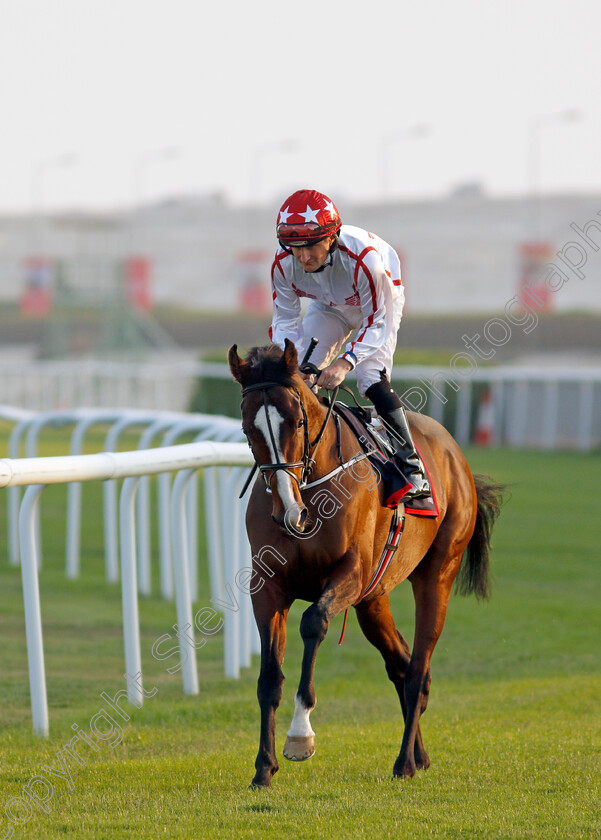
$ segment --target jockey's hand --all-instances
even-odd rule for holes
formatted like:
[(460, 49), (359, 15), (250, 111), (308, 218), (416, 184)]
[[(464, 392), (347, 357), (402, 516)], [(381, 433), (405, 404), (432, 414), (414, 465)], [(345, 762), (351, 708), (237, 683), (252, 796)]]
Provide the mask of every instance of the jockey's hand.
[(332, 390), (342, 383), (349, 371), (352, 370), (352, 364), (346, 360), (339, 358), (322, 370), (320, 375), (316, 383), (318, 386), (328, 390)]

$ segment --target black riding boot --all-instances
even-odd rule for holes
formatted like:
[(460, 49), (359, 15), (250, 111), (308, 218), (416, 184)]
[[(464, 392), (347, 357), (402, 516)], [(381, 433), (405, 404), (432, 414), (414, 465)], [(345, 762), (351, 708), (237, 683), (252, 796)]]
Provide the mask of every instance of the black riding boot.
[(405, 502), (415, 498), (429, 497), (431, 493), (428, 477), (420, 457), (415, 447), (401, 400), (391, 387), (389, 381), (383, 377), (382, 381), (369, 387), (365, 393), (372, 402), (389, 435), (392, 444), (395, 449), (394, 460), (401, 474), (398, 479), (391, 482), (385, 504), (393, 509), (401, 502)]

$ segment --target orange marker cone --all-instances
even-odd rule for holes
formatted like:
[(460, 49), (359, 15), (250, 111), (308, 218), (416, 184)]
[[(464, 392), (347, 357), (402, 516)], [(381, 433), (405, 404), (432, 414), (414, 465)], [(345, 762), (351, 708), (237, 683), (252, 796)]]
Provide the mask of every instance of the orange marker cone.
[(483, 393), (480, 401), (477, 420), (473, 441), (477, 446), (487, 447), (491, 445), (493, 440), (495, 421), (494, 403), (490, 389), (487, 388)]

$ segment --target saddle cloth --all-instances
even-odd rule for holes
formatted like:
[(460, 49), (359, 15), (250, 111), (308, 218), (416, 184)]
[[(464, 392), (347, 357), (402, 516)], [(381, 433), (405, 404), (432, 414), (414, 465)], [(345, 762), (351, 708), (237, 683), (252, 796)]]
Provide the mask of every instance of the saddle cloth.
[[(370, 453), (369, 459), (376, 470), (385, 460), (394, 463), (394, 448), (383, 425), (376, 429), (372, 423), (377, 416), (371, 407), (351, 407), (337, 400), (334, 404), (334, 412), (344, 420), (354, 433), (364, 452)], [(432, 489), (432, 493), (430, 497), (411, 500), (405, 504), (405, 510), (407, 514), (436, 517), (440, 514), (430, 474), (426, 462), (422, 458)]]

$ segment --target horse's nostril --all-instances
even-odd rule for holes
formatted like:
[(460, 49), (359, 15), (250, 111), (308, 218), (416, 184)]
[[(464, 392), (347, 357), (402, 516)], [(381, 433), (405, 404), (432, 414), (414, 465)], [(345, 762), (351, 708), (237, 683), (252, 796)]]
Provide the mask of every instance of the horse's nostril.
[(300, 525), (304, 525), (306, 521), (308, 514), (307, 508), (303, 508), (300, 515), (299, 522)]

